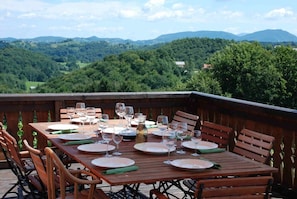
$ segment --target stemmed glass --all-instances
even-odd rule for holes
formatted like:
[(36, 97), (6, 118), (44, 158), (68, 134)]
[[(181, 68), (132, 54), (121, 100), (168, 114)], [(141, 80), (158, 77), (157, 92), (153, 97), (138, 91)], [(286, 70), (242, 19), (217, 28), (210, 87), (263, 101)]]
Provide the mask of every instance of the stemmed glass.
[(119, 156), (123, 153), (119, 152), (119, 145), (123, 139), (123, 134), (122, 136), (121, 132), (114, 132), (112, 136), (112, 139), (113, 141), (116, 145), (116, 150), (117, 151), (113, 152), (113, 155)]
[(108, 129), (108, 125), (109, 115), (107, 114), (102, 114), (101, 118), (99, 120), (99, 128), (98, 130), (100, 131), (94, 131), (96, 132), (97, 142), (97, 143), (101, 143), (99, 141), (99, 132), (102, 133), (107, 127)]
[(177, 128), (177, 138), (180, 139), (180, 149), (176, 151), (179, 154), (183, 154), (187, 153), (182, 149), (182, 143), (185, 137), (186, 138), (189, 134), (189, 132), (187, 130), (187, 123), (185, 122), (179, 122)]
[(119, 103), (116, 103), (115, 107), (115, 111), (117, 115), (118, 115), (120, 119), (123, 119), (126, 113), (125, 104), (123, 103), (117, 102)]
[(198, 152), (197, 154), (198, 150), (198, 145), (201, 140), (201, 131), (199, 130), (193, 130), (192, 137), (191, 136), (191, 141), (194, 142), (195, 146), (195, 153), (192, 154), (192, 156), (199, 156)]
[(75, 114), (75, 108), (73, 107), (68, 107), (66, 108), (67, 114), (70, 120), (72, 120)]
[(87, 119), (90, 123), (92, 125), (93, 125), (96, 118), (96, 112), (95, 107), (87, 107), (86, 109), (86, 113)]
[(165, 160), (164, 162), (165, 164), (169, 164), (171, 163), (170, 156), (170, 152), (173, 146), (174, 147), (175, 145), (176, 137), (175, 132), (171, 131), (170, 133), (169, 131), (169, 134), (164, 135), (162, 138), (163, 145), (164, 143), (168, 150), (168, 160)]
[(108, 149), (109, 144), (112, 139), (112, 137), (113, 133), (103, 131), (101, 132), (103, 140), (106, 142), (106, 152), (105, 157), (110, 157), (113, 155), (109, 154)]
[(127, 130), (129, 130), (131, 126), (131, 121), (134, 115), (134, 111), (133, 106), (126, 106), (125, 109), (125, 116), (124, 116), (127, 121), (128, 121)]

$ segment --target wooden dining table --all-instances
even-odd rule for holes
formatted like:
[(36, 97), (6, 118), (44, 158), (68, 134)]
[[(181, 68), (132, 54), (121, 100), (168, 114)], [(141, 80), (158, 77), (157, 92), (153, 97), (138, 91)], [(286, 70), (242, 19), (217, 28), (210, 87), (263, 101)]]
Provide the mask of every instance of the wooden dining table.
[[(65, 140), (59, 138), (59, 135), (54, 135), (50, 134), (51, 131), (48, 127), (49, 125), (62, 123), (60, 122), (43, 122), (39, 123), (30, 123), (30, 126), (47, 139), (51, 141), (53, 145), (57, 147), (71, 158), (84, 166), (97, 176), (105, 181), (112, 186), (117, 185), (124, 185), (144, 183), (152, 183), (164, 181), (180, 180), (190, 178), (211, 178), (219, 176), (237, 176), (260, 175), (271, 175), (271, 173), (277, 172), (278, 169), (265, 164), (260, 163), (244, 157), (228, 151), (217, 153), (200, 154), (197, 158), (191, 155), (194, 151), (191, 149), (187, 149), (185, 154), (178, 154), (175, 152), (171, 152), (170, 157), (171, 160), (180, 159), (199, 159), (208, 160), (220, 166), (219, 168), (197, 169), (185, 169), (162, 163), (168, 159), (167, 153), (157, 154), (140, 151), (134, 148), (135, 140), (120, 142), (119, 151), (123, 154), (119, 157), (131, 158), (139, 168), (133, 171), (108, 175), (103, 172), (107, 170), (107, 168), (96, 166), (91, 163), (96, 158), (104, 157), (104, 153), (83, 152), (77, 149), (78, 145), (65, 145)], [(151, 128), (153, 129), (149, 129), (148, 142), (161, 142), (161, 137), (151, 133), (157, 129)], [(114, 119), (113, 123), (117, 123), (119, 121)], [(80, 126), (78, 130), (80, 132), (82, 127)], [(95, 133), (94, 136), (90, 139), (95, 139)]]

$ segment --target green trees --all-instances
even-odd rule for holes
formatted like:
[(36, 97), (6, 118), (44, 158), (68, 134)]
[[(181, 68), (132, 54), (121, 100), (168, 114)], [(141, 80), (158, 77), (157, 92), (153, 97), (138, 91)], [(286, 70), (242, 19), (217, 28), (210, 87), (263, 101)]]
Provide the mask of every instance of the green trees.
[(296, 93), (296, 75), (297, 63), (296, 59), (297, 55), (296, 51), (289, 47), (277, 47), (272, 50), (268, 50), (264, 48), (258, 43), (249, 43), (245, 42), (243, 43), (233, 44), (227, 47), (223, 50), (214, 54), (210, 59), (210, 62), (213, 68), (214, 77), (218, 80), (222, 88), (223, 93), (230, 93), (232, 97), (242, 99), (264, 103), (287, 107), (296, 108), (296, 96), (293, 94)]

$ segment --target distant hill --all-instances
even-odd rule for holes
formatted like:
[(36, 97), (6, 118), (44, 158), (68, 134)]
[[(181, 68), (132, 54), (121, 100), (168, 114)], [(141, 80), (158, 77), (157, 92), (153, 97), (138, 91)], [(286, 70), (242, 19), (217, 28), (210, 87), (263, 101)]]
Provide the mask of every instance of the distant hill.
[(170, 34), (162, 35), (155, 39), (156, 40), (160, 42), (169, 42), (173, 40), (184, 38), (189, 37), (187, 38), (198, 37), (217, 38), (230, 40), (241, 41), (248, 41), (269, 42), (275, 43), (280, 42), (297, 42), (297, 36), (294, 35), (286, 31), (278, 29), (276, 30), (271, 30), (267, 29), (269, 30), (258, 31), (253, 33), (247, 34), (237, 35), (226, 32), (220, 31), (205, 31), (187, 32), (183, 32)]
[(259, 31), (252, 33), (248, 33), (236, 35), (228, 32), (220, 31), (196, 31), (190, 32), (192, 31), (174, 33), (161, 35), (155, 39), (147, 40), (140, 40), (136, 41), (130, 40), (126, 40), (119, 38), (99, 38), (95, 36), (86, 38), (82, 38), (78, 37), (74, 38), (69, 38), (48, 36), (40, 37), (29, 39), (16, 39), (11, 37), (7, 38), (0, 39), (0, 40), (8, 42), (13, 42), (19, 40), (37, 42), (44, 42), (48, 43), (55, 42), (59, 42), (70, 39), (80, 42), (88, 42), (105, 41), (111, 43), (129, 43), (137, 45), (149, 45), (161, 43), (165, 43), (170, 42), (177, 39), (190, 38), (196, 38), (194, 37), (203, 38), (209, 38), (213, 39), (217, 38), (222, 39), (238, 41), (248, 41), (269, 42), (273, 43), (284, 42), (297, 42), (297, 36), (294, 35), (286, 31), (279, 29), (269, 29), (265, 30)]

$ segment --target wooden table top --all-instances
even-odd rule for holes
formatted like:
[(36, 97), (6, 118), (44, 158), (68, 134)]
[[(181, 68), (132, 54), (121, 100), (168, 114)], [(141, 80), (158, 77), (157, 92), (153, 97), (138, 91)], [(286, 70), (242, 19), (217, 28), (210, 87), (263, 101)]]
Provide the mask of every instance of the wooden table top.
[[(139, 168), (138, 170), (124, 173), (107, 175), (102, 173), (107, 169), (92, 165), (91, 161), (96, 158), (103, 157), (105, 153), (96, 153), (82, 152), (77, 149), (77, 145), (63, 145), (64, 141), (58, 138), (57, 135), (53, 135), (49, 134), (48, 126), (56, 123), (29, 123), (33, 128), (44, 136), (51, 140), (54, 145), (73, 159), (86, 167), (96, 175), (104, 180), (111, 185), (120, 185), (142, 183), (152, 183), (160, 181), (164, 181), (177, 180), (189, 178), (209, 178), (219, 176), (230, 176), (234, 175), (239, 176), (259, 174), (257, 175), (268, 175), (278, 171), (277, 169), (269, 166), (249, 159), (227, 151), (219, 153), (201, 154), (198, 158), (203, 158), (215, 162), (222, 167), (219, 169), (212, 168), (203, 170), (192, 170), (176, 168), (171, 165), (164, 164), (163, 161), (168, 159), (167, 154), (150, 154), (134, 149), (135, 141), (124, 141), (120, 143), (120, 151), (123, 154), (119, 157), (124, 157), (132, 159)], [(193, 159), (197, 158), (191, 155), (194, 151), (188, 150), (186, 154), (182, 155), (172, 152), (169, 159), (182, 159), (189, 158)], [(148, 140), (150, 142), (159, 142), (161, 141), (160, 137), (150, 134), (149, 133)]]

